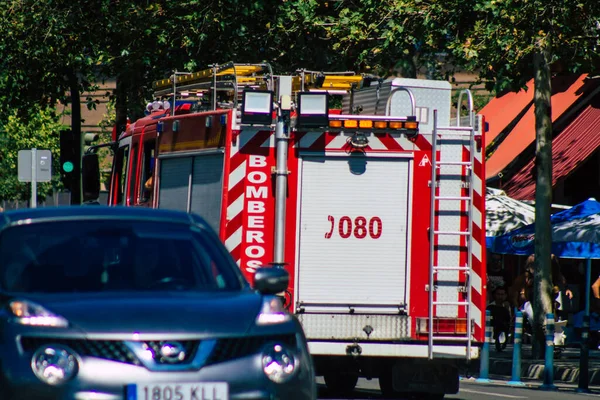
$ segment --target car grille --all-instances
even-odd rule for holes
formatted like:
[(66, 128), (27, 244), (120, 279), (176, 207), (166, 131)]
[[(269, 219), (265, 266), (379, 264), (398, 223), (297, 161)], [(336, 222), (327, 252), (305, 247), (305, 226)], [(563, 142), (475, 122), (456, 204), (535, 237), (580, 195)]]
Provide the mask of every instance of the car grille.
[[(177, 364), (186, 364), (192, 361), (198, 348), (200, 341), (196, 340), (187, 340), (185, 341), (177, 341), (183, 345), (185, 353), (185, 358)], [(144, 343), (151, 349), (154, 356), (154, 360), (159, 364), (170, 364), (162, 358), (160, 354), (160, 350), (165, 341), (148, 341)]]
[[(55, 344), (68, 346), (80, 355), (100, 358), (113, 361), (137, 365), (141, 365), (141, 363), (133, 352), (127, 347), (123, 341), (115, 340), (93, 340), (38, 337), (21, 337), (21, 345), (24, 351), (33, 352), (42, 345)], [(295, 335), (279, 335), (275, 336), (263, 336), (219, 339), (215, 347), (206, 361), (205, 365), (215, 364), (258, 353), (264, 345), (270, 342), (284, 344), (295, 347), (296, 343)], [(184, 346), (186, 357), (180, 364), (190, 363), (199, 347), (200, 340), (187, 340), (178, 342)], [(153, 350), (155, 362), (159, 364), (164, 364), (160, 357), (160, 347), (164, 341), (145, 341), (146, 345)]]
[(275, 336), (263, 336), (219, 339), (216, 346), (209, 357), (205, 365), (215, 364), (250, 355), (259, 352), (263, 346), (270, 342), (288, 345), (292, 347), (296, 347), (296, 340), (295, 335), (279, 335)]
[(69, 347), (82, 356), (89, 356), (126, 363), (142, 365), (132, 351), (125, 345), (123, 341), (111, 340), (96, 340), (74, 339), (49, 338), (43, 337), (21, 337), (21, 344), (24, 351), (34, 351), (39, 347), (43, 345), (54, 344), (64, 345)]
[[(123, 341), (115, 340), (96, 340), (74, 339), (44, 338), (40, 337), (21, 337), (21, 345), (25, 351), (35, 351), (39, 346), (46, 345), (51, 343), (64, 345), (69, 347), (82, 356), (90, 356), (109, 360), (137, 365), (141, 365), (141, 363), (133, 352), (127, 347)], [(199, 341), (188, 340), (186, 341), (180, 341), (185, 349), (186, 356), (181, 362), (181, 364), (189, 363), (193, 358), (198, 347)], [(145, 344), (153, 350), (155, 363), (164, 364), (160, 356), (160, 346), (165, 342), (159, 341), (146, 341)]]

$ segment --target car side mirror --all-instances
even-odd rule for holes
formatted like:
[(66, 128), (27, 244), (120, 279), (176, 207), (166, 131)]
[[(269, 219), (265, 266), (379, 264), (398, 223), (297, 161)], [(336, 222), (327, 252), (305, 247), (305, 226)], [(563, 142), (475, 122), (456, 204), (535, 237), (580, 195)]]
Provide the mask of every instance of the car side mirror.
[(287, 289), (289, 282), (289, 275), (287, 271), (281, 268), (275, 267), (264, 267), (257, 270), (254, 276), (254, 288), (263, 294), (276, 294), (284, 291)]
[(97, 200), (100, 195), (100, 175), (98, 154), (93, 153), (91, 154), (85, 154), (82, 158), (82, 184), (83, 202)]

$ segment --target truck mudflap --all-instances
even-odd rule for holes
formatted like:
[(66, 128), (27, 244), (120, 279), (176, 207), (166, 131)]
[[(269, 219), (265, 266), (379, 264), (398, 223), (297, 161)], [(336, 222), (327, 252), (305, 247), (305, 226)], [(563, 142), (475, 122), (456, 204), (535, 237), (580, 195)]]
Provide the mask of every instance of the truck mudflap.
[(459, 389), (459, 370), (456, 364), (448, 361), (432, 360), (416, 360), (395, 360), (391, 368), (391, 374), (382, 374), (380, 377), (380, 385), (383, 392), (396, 393), (431, 394), (435, 395), (454, 394), (458, 393)]

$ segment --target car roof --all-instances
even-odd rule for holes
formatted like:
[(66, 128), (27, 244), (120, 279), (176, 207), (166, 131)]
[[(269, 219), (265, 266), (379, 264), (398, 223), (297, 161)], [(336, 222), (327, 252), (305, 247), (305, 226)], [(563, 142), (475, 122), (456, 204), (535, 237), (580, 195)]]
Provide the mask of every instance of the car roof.
[(51, 207), (29, 208), (0, 212), (0, 230), (3, 226), (19, 224), (25, 221), (32, 222), (44, 222), (61, 221), (83, 219), (90, 220), (119, 219), (146, 221), (150, 220), (158, 222), (180, 223), (189, 225), (196, 224), (207, 226), (206, 222), (200, 217), (194, 214), (189, 214), (185, 212), (172, 210), (154, 209), (142, 207), (112, 207), (95, 205), (93, 206), (59, 206)]

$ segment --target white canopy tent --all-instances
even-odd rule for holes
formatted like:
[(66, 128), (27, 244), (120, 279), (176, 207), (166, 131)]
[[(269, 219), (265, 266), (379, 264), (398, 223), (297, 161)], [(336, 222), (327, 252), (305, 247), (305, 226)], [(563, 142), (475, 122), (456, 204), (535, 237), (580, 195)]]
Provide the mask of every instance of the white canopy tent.
[(491, 237), (502, 235), (510, 231), (533, 223), (535, 219), (535, 208), (528, 204), (507, 196), (505, 192), (501, 190), (492, 188), (486, 188), (486, 237), (489, 239), (485, 241), (490, 242)]

